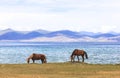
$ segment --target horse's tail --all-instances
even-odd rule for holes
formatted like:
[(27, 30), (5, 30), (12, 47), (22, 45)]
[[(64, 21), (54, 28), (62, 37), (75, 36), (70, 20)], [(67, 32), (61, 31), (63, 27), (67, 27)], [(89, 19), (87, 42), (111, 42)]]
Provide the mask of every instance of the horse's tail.
[(86, 58), (87, 60), (88, 58), (87, 52), (84, 51)]

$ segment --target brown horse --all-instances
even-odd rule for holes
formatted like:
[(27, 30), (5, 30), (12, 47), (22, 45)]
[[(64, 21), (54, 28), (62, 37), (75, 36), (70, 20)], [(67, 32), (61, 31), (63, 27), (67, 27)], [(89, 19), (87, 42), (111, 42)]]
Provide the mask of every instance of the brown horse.
[(31, 62), (30, 61), (31, 58), (33, 62), (34, 64), (35, 62), (35, 60), (41, 60), (42, 64), (48, 62), (46, 60), (46, 56), (43, 54), (38, 54), (34, 53), (27, 58), (27, 63)]
[(80, 61), (79, 56), (82, 56), (82, 62), (84, 62), (84, 57), (85, 55), (87, 60), (88, 58), (88, 57), (87, 53), (83, 50), (75, 49), (71, 55), (71, 62), (72, 62), (76, 61), (74, 60), (76, 55), (78, 59), (78, 63)]

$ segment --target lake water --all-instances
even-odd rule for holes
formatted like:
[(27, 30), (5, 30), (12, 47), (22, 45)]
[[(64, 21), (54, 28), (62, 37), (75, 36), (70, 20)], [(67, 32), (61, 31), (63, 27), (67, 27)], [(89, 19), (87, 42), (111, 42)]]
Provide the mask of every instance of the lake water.
[[(1, 42), (0, 45), (0, 64), (19, 64), (26, 63), (26, 58), (33, 53), (42, 53), (46, 55), (47, 57), (47, 62), (50, 63), (61, 62), (65, 62), (70, 61), (70, 56), (74, 49), (82, 49), (86, 51), (88, 55), (89, 59), (85, 59), (86, 64), (87, 63), (94, 64), (120, 64), (120, 43), (101, 43), (85, 42), (74, 42), (68, 43), (70, 42), (63, 43), (55, 42), (57, 43), (49, 42)], [(36, 61), (36, 63), (41, 63), (41, 61)], [(82, 59), (81, 57), (80, 59)]]

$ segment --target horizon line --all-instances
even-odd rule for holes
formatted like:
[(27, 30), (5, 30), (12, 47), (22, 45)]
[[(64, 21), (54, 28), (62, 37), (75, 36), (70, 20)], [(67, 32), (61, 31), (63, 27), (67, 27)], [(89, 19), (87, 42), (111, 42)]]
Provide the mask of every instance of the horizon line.
[(0, 31), (4, 31), (9, 30), (14, 31), (18, 31), (23, 32), (21, 31), (25, 32), (36, 31), (40, 30), (43, 31), (53, 32), (58, 31), (66, 31), (79, 32), (83, 32), (96, 33), (120, 33), (120, 32), (111, 31), (105, 32), (97, 32), (87, 31), (81, 30), (83, 31), (78, 31), (67, 29), (54, 30), (50, 31), (52, 30), (47, 30), (43, 29), (39, 28), (41, 29), (28, 30), (19, 30), (11, 28), (4, 28), (6, 29), (1, 29)]

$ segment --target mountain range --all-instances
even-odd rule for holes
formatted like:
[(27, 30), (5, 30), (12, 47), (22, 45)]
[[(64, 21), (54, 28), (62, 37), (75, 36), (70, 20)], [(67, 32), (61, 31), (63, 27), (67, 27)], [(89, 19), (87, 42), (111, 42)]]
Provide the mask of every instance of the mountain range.
[(31, 31), (18, 31), (10, 29), (5, 29), (7, 30), (1, 30), (0, 33), (0, 41), (23, 41), (38, 42), (120, 42), (120, 33), (113, 32), (103, 33), (96, 33), (84, 31), (79, 32), (67, 30), (52, 31), (42, 30), (42, 29)]

